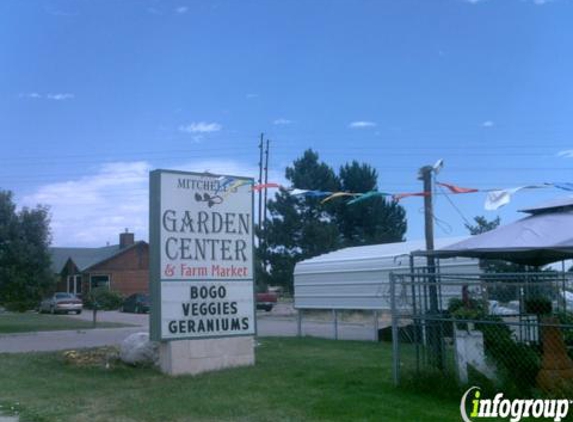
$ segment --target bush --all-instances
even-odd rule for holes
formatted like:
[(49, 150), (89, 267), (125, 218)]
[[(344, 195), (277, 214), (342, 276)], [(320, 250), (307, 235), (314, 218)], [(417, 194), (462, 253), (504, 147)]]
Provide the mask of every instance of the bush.
[(551, 314), (552, 310), (552, 305), (551, 301), (547, 298), (543, 297), (534, 297), (526, 300), (524, 304), (526, 313), (540, 315), (547, 315)]
[(123, 297), (119, 294), (110, 290), (106, 287), (99, 287), (91, 290), (88, 294), (84, 302), (84, 306), (89, 309), (93, 309), (97, 303), (97, 310), (116, 310), (120, 308), (123, 302)]
[(513, 339), (511, 330), (508, 326), (504, 324), (501, 318), (494, 316), (490, 316), (484, 320), (492, 322), (494, 324), (476, 324), (476, 329), (482, 331), (484, 336), (484, 342), (486, 355), (493, 359), (499, 371), (500, 380), (506, 394), (516, 396), (531, 394), (536, 384), (536, 376), (540, 368), (540, 356), (536, 348), (522, 343), (519, 343)]
[[(458, 320), (481, 320), (487, 317), (487, 308), (482, 301), (470, 298), (466, 303), (461, 299), (457, 298), (453, 298), (449, 300), (448, 311), (453, 319)], [(467, 324), (459, 321), (456, 325), (458, 329), (467, 329)]]
[[(475, 329), (483, 332), (485, 355), (494, 361), (498, 370), (498, 376), (506, 394), (517, 396), (525, 394), (531, 394), (536, 384), (536, 376), (540, 368), (540, 353), (533, 347), (517, 342), (512, 335), (512, 331), (503, 321), (501, 317), (487, 314), (487, 307), (481, 302), (471, 298), (465, 302), (456, 298), (449, 301), (449, 310), (453, 318), (458, 321), (458, 329), (468, 329), (463, 320), (476, 320)], [(538, 310), (546, 311), (547, 307), (544, 301), (537, 300), (531, 304)]]
[[(463, 300), (459, 298), (451, 298), (448, 304), (448, 312), (455, 316), (462, 316), (468, 312), (466, 311), (471, 311), (473, 318), (474, 314), (477, 315), (487, 315), (487, 310), (482, 301), (472, 298), (467, 299), (467, 303)], [(468, 319), (467, 317), (462, 319)]]
[(14, 312), (25, 312), (31, 309), (35, 306), (37, 306), (37, 303), (32, 303), (28, 301), (14, 301), (12, 302), (8, 302), (4, 304), (4, 306), (7, 311)]

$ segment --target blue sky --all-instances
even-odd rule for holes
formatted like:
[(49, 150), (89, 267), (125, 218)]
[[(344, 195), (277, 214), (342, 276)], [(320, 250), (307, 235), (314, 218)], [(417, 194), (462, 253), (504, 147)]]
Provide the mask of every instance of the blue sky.
[[(508, 188), (535, 183), (571, 181), (573, 117), (573, 3), (569, 0), (312, 0), (220, 1), (100, 0), (3, 0), (0, 4), (0, 188), (13, 190), (19, 205), (50, 205), (55, 245), (96, 246), (116, 242), (117, 233), (128, 227), (140, 238), (147, 238), (147, 171), (157, 167), (257, 175), (259, 133), (271, 139), (271, 180), (284, 181), (284, 167), (309, 147), (316, 149), (324, 160), (336, 167), (351, 159), (367, 162), (379, 170), (379, 190), (394, 192), (421, 191), (416, 169), (443, 157), (445, 164), (439, 180), (467, 187)], [(437, 237), (465, 235), (464, 220), (479, 214), (509, 222), (519, 217), (518, 209), (564, 194), (556, 188), (519, 192), (510, 204), (494, 213), (483, 210), (484, 194), (450, 196), (457, 209), (442, 195), (436, 197)], [(422, 198), (403, 199), (408, 215), (408, 240), (423, 237)]]

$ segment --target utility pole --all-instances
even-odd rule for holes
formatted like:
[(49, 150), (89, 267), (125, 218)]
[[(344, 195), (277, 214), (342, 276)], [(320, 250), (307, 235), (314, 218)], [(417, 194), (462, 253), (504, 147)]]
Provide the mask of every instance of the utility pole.
[[(425, 232), (426, 249), (429, 253), (434, 250), (433, 209), (432, 186), (432, 174), (434, 170), (433, 166), (424, 166), (419, 171), (419, 180), (423, 180), (424, 204)], [(435, 269), (435, 262), (433, 254), (427, 254), (427, 267)]]
[[(268, 184), (268, 178), (269, 156), (269, 148), (270, 142), (267, 138), (266, 143), (265, 155), (264, 174), (264, 184)], [(267, 189), (265, 186), (264, 190), (263, 211), (263, 225), (267, 226), (266, 225), (267, 209)], [(266, 242), (266, 226), (263, 237)]]
[(438, 369), (442, 370), (444, 368), (443, 337), (440, 322), (437, 318), (439, 317), (438, 296), (435, 259), (433, 254), (434, 248), (434, 226), (433, 197), (432, 177), (435, 172), (439, 171), (439, 166), (423, 166), (419, 171), (419, 175), (418, 179), (423, 181), (424, 203), (425, 232), (427, 267), (427, 276), (426, 281), (429, 293), (430, 311), (429, 316), (431, 318), (428, 325), (428, 332), (430, 349)]
[[(260, 136), (259, 148), (260, 152), (259, 167), (259, 172), (258, 185), (262, 184), (263, 170), (263, 139), (264, 135), (262, 132)], [(262, 192), (263, 191), (259, 190), (258, 205), (258, 224), (259, 230), (261, 229), (262, 215)], [(259, 246), (261, 242), (259, 237)]]

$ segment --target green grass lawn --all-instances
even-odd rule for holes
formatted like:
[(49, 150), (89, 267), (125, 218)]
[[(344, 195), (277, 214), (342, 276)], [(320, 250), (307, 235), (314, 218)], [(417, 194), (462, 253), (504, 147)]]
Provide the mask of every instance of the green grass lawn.
[(311, 339), (262, 338), (257, 349), (257, 363), (255, 367), (232, 369), (196, 376), (168, 377), (151, 368), (133, 368), (114, 363), (109, 370), (102, 364), (83, 367), (67, 363), (63, 353), (0, 354), (0, 402), (5, 406), (18, 402), (22, 409), (22, 420), (91, 422), (106, 421), (137, 422), (226, 421), (314, 421), (452, 422), (461, 420), (458, 401), (435, 398), (394, 388), (391, 379), (391, 348), (389, 344)]
[[(86, 329), (93, 328), (92, 323), (60, 315), (29, 313), (7, 313), (0, 313), (0, 334), (42, 331), (65, 330)], [(129, 325), (123, 324), (98, 322), (96, 327), (101, 328), (124, 327)]]

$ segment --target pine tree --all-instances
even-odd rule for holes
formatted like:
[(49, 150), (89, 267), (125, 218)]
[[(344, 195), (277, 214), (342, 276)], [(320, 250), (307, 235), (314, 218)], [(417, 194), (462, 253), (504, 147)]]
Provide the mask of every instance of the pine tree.
[[(265, 226), (265, 241), (262, 247), (258, 249), (257, 258), (266, 263), (267, 273), (259, 273), (265, 284), (281, 285), (288, 290), (292, 290), (294, 266), (298, 261), (329, 252), (342, 247), (402, 241), (406, 230), (405, 212), (401, 206), (388, 202), (382, 198), (372, 198), (365, 202), (347, 206), (343, 200), (333, 200), (321, 205), (322, 198), (299, 196), (293, 196), (289, 192), (281, 191), (267, 204), (271, 217)], [(377, 172), (369, 166), (355, 161), (342, 167), (338, 177), (330, 166), (319, 160), (319, 155), (311, 150), (306, 150), (302, 157), (294, 161), (293, 166), (286, 169), (286, 178), (290, 181), (293, 188), (329, 192), (336, 192), (342, 190), (352, 192), (368, 192), (377, 188)]]
[[(294, 266), (298, 261), (336, 249), (340, 244), (338, 231), (332, 211), (332, 207), (320, 207), (320, 198), (300, 196), (294, 196), (286, 192), (279, 192), (274, 200), (269, 200), (268, 209), (271, 217), (265, 224), (265, 240), (263, 251), (259, 255), (263, 261), (267, 263), (270, 270), (269, 276), (273, 283), (291, 290)], [(294, 161), (293, 166), (286, 169), (286, 177), (291, 183), (294, 188), (311, 190), (330, 191), (336, 191), (339, 187), (339, 181), (332, 168), (319, 160), (318, 154), (311, 150), (306, 150), (302, 157)]]
[[(404, 209), (396, 203), (378, 196), (352, 205), (346, 205), (344, 201), (340, 201), (337, 208), (337, 220), (340, 232), (342, 234), (344, 246), (356, 246), (403, 241), (407, 226)], [(341, 187), (343, 191), (364, 193), (378, 190), (377, 184), (378, 174), (371, 166), (354, 161), (350, 164), (346, 164), (340, 168)]]

